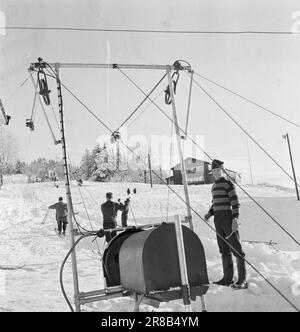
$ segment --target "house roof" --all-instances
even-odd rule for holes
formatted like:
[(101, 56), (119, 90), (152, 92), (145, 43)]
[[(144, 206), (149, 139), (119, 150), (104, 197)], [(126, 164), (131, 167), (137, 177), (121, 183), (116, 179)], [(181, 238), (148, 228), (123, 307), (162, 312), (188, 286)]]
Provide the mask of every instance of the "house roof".
[[(195, 162), (200, 162), (210, 164), (209, 162), (205, 161), (190, 157), (189, 157), (185, 159), (184, 158), (184, 162), (188, 161), (189, 160), (195, 160)], [(177, 164), (170, 169), (173, 170), (177, 167), (180, 166), (180, 163)]]
[[(194, 162), (201, 162), (205, 164), (211, 165), (211, 163), (209, 162), (197, 159), (195, 158), (189, 157), (185, 159), (184, 158), (184, 162), (185, 162), (191, 159), (194, 160), (196, 161)], [(170, 169), (173, 170), (179, 166), (180, 166), (180, 163), (177, 164)], [(226, 168), (227, 171), (235, 173), (239, 173), (236, 171), (234, 171)]]

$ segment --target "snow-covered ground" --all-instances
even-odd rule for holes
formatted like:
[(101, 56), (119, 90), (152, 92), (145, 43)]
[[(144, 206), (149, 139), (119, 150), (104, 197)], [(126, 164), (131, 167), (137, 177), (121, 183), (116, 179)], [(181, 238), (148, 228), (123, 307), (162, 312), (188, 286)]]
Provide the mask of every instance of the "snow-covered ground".
[[(61, 182), (58, 189), (51, 183), (38, 183), (28, 185), (22, 175), (5, 178), (5, 184), (0, 191), (0, 311), (67, 311), (68, 308), (60, 292), (58, 277), (61, 262), (69, 248), (69, 238), (60, 238), (54, 233), (55, 217), (52, 210), (44, 225), (42, 221), (48, 206), (56, 201), (59, 195), (65, 196), (65, 189)], [(291, 301), (300, 309), (300, 249), (239, 189), (241, 204), (241, 239), (248, 241), (273, 241), (278, 244), (273, 247), (262, 244), (242, 243), (249, 260)], [(75, 204), (75, 210), (79, 212), (78, 220), (84, 227), (97, 229), (101, 227), (101, 218), (100, 205), (103, 201), (105, 192), (113, 191), (116, 198), (125, 198), (127, 188), (137, 188), (137, 194), (132, 196), (132, 209), (137, 222), (144, 223), (171, 220), (175, 214), (185, 215), (186, 208), (182, 202), (163, 185), (155, 185), (152, 190), (149, 185), (139, 184), (110, 184), (85, 182), (81, 190), (89, 215), (89, 220), (82, 204)], [(211, 286), (206, 296), (208, 311), (293, 311), (292, 307), (284, 300), (253, 270), (249, 266), (248, 273), (249, 289), (244, 291), (234, 291), (228, 288)], [(245, 189), (261, 203), (268, 212), (277, 220), (299, 241), (300, 237), (300, 206), (294, 197), (293, 191), (269, 186), (246, 186)], [(96, 242), (92, 243), (90, 239), (86, 239), (78, 248), (77, 255), (79, 266), (80, 290), (87, 291), (103, 288), (102, 271)], [(221, 262), (214, 234), (198, 217), (194, 216), (195, 231), (201, 239), (205, 249), (210, 280), (216, 280), (221, 277), (222, 271)], [(82, 308), (87, 311), (130, 311), (133, 307), (133, 300), (129, 298), (118, 298), (87, 305)], [(190, 186), (191, 204), (201, 215), (206, 213), (211, 202), (210, 186)], [(170, 303), (164, 303), (158, 310), (142, 304), (141, 311), (180, 311), (184, 309), (180, 300)], [(64, 276), (66, 290), (72, 299), (72, 283), (71, 264), (68, 262)], [(83, 202), (78, 187), (74, 185), (72, 192), (74, 204)], [(192, 304), (193, 310), (201, 311), (200, 300)], [(183, 187), (174, 185), (175, 190), (183, 196)], [(103, 240), (98, 240), (99, 249), (103, 250)], [(130, 214), (130, 222), (133, 223), (133, 216)]]

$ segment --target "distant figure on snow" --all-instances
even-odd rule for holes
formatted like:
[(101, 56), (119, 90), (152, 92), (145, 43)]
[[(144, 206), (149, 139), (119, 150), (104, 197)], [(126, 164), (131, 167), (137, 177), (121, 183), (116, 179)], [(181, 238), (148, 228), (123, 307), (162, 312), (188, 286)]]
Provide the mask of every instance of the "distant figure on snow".
[[(204, 217), (208, 221), (211, 216), (214, 216), (215, 230), (220, 236), (217, 235), (217, 239), (219, 250), (222, 256), (223, 272), (223, 278), (219, 281), (215, 282), (215, 284), (226, 286), (231, 286), (235, 289), (244, 289), (248, 287), (246, 280), (246, 266), (244, 258), (245, 254), (243, 251), (239, 236), (238, 227), (239, 207), (239, 203), (234, 184), (229, 180), (225, 179), (225, 174), (223, 164), (223, 162), (216, 159), (212, 161), (212, 172), (215, 182), (212, 187), (212, 205), (209, 211)], [(238, 281), (234, 283), (233, 279), (234, 273), (234, 269), (232, 257), (232, 253), (236, 257), (238, 274)]]
[[(117, 202), (113, 202), (113, 194), (112, 192), (108, 192), (107, 194), (106, 192), (106, 202), (101, 205), (101, 209), (103, 216), (103, 229), (111, 229), (116, 228), (117, 224), (116, 220), (118, 211), (128, 211), (128, 208), (130, 201), (128, 198), (123, 205)], [(109, 233), (105, 233), (106, 239), (107, 243), (108, 242), (118, 233), (115, 231), (113, 231)]]
[(130, 199), (128, 198), (124, 201), (124, 205), (119, 198), (118, 202), (126, 209), (122, 211), (121, 218), (122, 227), (127, 227), (128, 225), (127, 226), (128, 217), (129, 207)]
[(60, 235), (62, 231), (62, 233), (64, 236), (65, 234), (68, 222), (67, 219), (67, 204), (63, 202), (63, 198), (61, 197), (59, 197), (58, 202), (48, 207), (50, 209), (55, 209), (56, 211), (56, 218), (58, 227), (57, 230)]

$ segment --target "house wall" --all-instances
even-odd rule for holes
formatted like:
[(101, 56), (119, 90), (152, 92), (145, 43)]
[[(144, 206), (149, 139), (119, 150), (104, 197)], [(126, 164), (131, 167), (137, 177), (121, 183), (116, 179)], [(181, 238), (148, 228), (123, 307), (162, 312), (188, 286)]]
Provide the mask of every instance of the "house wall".
[[(212, 174), (208, 174), (211, 170), (211, 165), (207, 162), (191, 158), (187, 158), (185, 161), (185, 166), (187, 174), (187, 178), (188, 184), (212, 184), (215, 180)], [(180, 163), (173, 168), (174, 184), (182, 184), (182, 177)], [(237, 172), (227, 170), (231, 178), (235, 181), (240, 182), (240, 178)]]
[(178, 184), (182, 184), (182, 177), (181, 170), (175, 170), (175, 168), (173, 172), (173, 176), (174, 184), (176, 185)]

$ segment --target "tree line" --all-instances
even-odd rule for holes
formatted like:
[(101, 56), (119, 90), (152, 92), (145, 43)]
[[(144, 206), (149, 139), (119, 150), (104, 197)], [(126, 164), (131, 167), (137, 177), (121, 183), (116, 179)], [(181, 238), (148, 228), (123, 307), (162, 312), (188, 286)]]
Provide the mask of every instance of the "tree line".
[[(135, 167), (131, 167), (129, 161), (117, 151), (110, 149), (104, 145), (97, 144), (92, 150), (86, 149), (78, 166), (69, 163), (69, 167), (71, 180), (85, 180), (105, 182), (131, 182), (150, 183), (150, 171), (139, 165), (139, 160), (145, 156), (136, 156), (133, 162)], [(15, 174), (23, 174), (28, 176), (28, 182), (34, 182), (57, 181), (63, 180), (64, 176), (64, 172), (63, 161), (59, 159), (55, 159), (39, 158), (28, 163), (16, 158), (16, 143), (11, 139), (6, 142), (5, 147), (2, 151), (0, 162), (1, 169), (0, 174), (8, 175)], [(162, 178), (166, 178), (166, 172), (156, 168), (155, 172), (159, 173)], [(156, 176), (152, 176), (153, 183), (160, 183), (160, 181)]]

